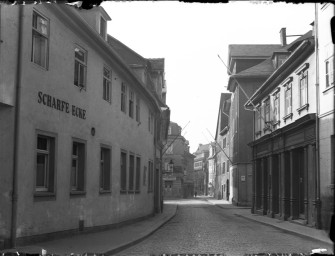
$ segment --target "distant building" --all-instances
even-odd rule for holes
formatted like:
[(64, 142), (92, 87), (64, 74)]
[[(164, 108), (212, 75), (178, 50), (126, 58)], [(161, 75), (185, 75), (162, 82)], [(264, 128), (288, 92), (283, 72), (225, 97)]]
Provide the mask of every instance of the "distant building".
[(185, 198), (193, 196), (193, 161), (194, 157), (189, 151), (189, 143), (181, 134), (181, 127), (176, 123), (170, 122), (168, 133), (168, 138), (164, 149), (163, 162), (164, 169), (163, 174), (163, 181), (164, 183), (163, 188), (164, 198)]
[(247, 143), (251, 141), (253, 137), (253, 132), (250, 128), (253, 121), (253, 112), (244, 109), (244, 105), (248, 98), (246, 97), (253, 94), (259, 87), (270, 75), (275, 70), (270, 59), (274, 51), (281, 49), (281, 45), (274, 45), (229, 45), (229, 61), (228, 65), (230, 73), (227, 90), (231, 92), (228, 140), (229, 147), (228, 151), (231, 162), (229, 166), (229, 171), (232, 178), (230, 180), (231, 188), (229, 192), (233, 204), (240, 205), (251, 206), (252, 198), (252, 152)]
[(198, 196), (199, 195), (208, 195), (208, 162), (207, 160), (209, 156), (209, 150), (210, 144), (199, 144), (197, 151), (192, 155), (195, 155), (194, 162), (194, 189)]
[(164, 101), (162, 69), (155, 60), (149, 60), (151, 83), (155, 90), (148, 90), (148, 81), (141, 81), (117, 50), (107, 43), (107, 22), (111, 19), (101, 6), (88, 10), (81, 10), (73, 6), (59, 4), (15, 5), (2, 5), (0, 11), (1, 36), (0, 67), (1, 78), (0, 89), (0, 159), (1, 172), (0, 187), (0, 244), (9, 247), (54, 236), (109, 227), (123, 222), (136, 220), (160, 212), (162, 203), (161, 182), (161, 154), (163, 142), (166, 138), (170, 112)]
[(232, 190), (230, 181), (232, 180), (231, 173), (229, 170), (230, 163), (229, 152), (229, 121), (230, 105), (231, 99), (230, 101), (231, 93), (221, 93), (218, 115), (216, 130), (215, 138), (216, 144), (215, 151), (216, 149), (215, 158), (215, 165), (216, 169), (215, 176), (215, 191), (214, 196), (218, 199), (222, 199), (226, 200), (230, 202), (232, 197), (230, 193)]
[(214, 196), (215, 184), (215, 179), (216, 163), (215, 159), (216, 155), (216, 145), (215, 143), (211, 143), (209, 149), (209, 156), (207, 160), (208, 162), (208, 195), (210, 196)]

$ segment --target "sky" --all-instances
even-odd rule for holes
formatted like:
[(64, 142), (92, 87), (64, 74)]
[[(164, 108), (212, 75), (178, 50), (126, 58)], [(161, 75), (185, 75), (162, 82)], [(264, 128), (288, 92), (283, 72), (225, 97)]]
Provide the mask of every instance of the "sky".
[[(178, 123), (183, 129), (182, 134), (190, 142), (190, 152), (194, 153), (197, 149), (199, 144), (206, 144), (214, 140), (216, 129), (219, 108), (220, 94), (225, 92), (228, 80), (227, 65), (229, 44), (280, 44), (279, 30), (285, 26), (287, 35), (301, 35), (312, 29), (311, 23), (314, 19), (314, 3), (298, 4), (276, 3), (261, 1), (240, 1), (225, 3), (186, 3), (175, 1), (130, 1), (126, 2), (118, 1), (104, 1), (101, 5), (112, 19), (108, 24), (107, 32), (145, 58), (165, 58), (165, 76), (167, 88), (167, 104), (171, 111), (170, 121)], [(297, 37), (287, 37), (288, 44)]]

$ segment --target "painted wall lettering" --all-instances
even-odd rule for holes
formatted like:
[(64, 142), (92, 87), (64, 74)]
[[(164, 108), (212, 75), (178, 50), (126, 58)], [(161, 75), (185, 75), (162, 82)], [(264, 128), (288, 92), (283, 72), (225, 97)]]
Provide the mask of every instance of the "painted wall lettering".
[[(70, 104), (67, 102), (56, 98), (52, 96), (39, 91), (38, 94), (38, 103), (41, 104), (45, 105), (51, 108), (53, 108), (62, 112), (70, 113)], [(72, 115), (85, 120), (86, 118), (86, 110), (85, 110), (74, 105), (71, 105)]]

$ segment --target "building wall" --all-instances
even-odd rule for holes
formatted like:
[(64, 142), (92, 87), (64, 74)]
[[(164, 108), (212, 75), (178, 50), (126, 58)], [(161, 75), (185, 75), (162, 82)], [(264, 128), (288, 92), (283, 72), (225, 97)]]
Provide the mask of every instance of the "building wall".
[[(331, 63), (330, 67), (334, 74), (334, 45), (331, 38), (330, 19), (335, 15), (334, 6), (330, 4), (317, 4), (318, 9), (319, 57), (319, 70), (320, 74), (319, 78), (320, 98), (320, 136), (320, 184), (324, 184), (320, 188), (322, 204), (321, 219), (322, 226), (326, 229), (330, 228), (330, 219), (333, 212), (334, 194), (334, 145), (334, 83), (327, 87), (326, 86), (326, 60)], [(334, 82), (334, 76), (329, 78)]]
[[(95, 49), (94, 43), (83, 37), (60, 19), (56, 13), (46, 5), (26, 5), (23, 9), (23, 37), (20, 122), (18, 172), (18, 196), (17, 234), (18, 238), (65, 230), (78, 229), (80, 219), (84, 222), (84, 226), (89, 227), (112, 224), (153, 214), (153, 192), (148, 193), (148, 160), (155, 162), (155, 150), (153, 132), (149, 132), (147, 122), (149, 110), (155, 111), (153, 106), (140, 88), (135, 86), (129, 78), (125, 77), (121, 67)], [(55, 136), (56, 145), (55, 186), (55, 197), (39, 197), (35, 195), (36, 140), (39, 133)], [(31, 26), (33, 9), (50, 19), (49, 66), (47, 71), (31, 62), (32, 32)], [(141, 192), (120, 194), (120, 150), (126, 150), (129, 162), (129, 153), (141, 157)], [(70, 184), (72, 141), (78, 139), (86, 144), (85, 165), (85, 194), (77, 195), (70, 195)], [(141, 125), (120, 110), (121, 82), (126, 82), (128, 87), (141, 97)], [(74, 68), (74, 49), (77, 44), (87, 50), (87, 89), (81, 90), (73, 84)], [(104, 194), (99, 193), (100, 165), (100, 148), (103, 144), (111, 149), (111, 192)], [(1, 142), (9, 141), (13, 139), (5, 136), (14, 118), (12, 109), (0, 107)], [(110, 103), (102, 99), (103, 68), (105, 63), (112, 69), (112, 99)], [(40, 100), (41, 93), (46, 94), (69, 103), (69, 113), (46, 106)], [(2, 184), (11, 179), (12, 165), (12, 148), (1, 150), (1, 159), (5, 161), (1, 171), (8, 174), (5, 179), (1, 179)], [(2, 7), (2, 24), (10, 22), (17, 34), (17, 20), (11, 16), (17, 7)], [(86, 111), (85, 119), (74, 116), (72, 110), (73, 105)], [(1, 193), (0, 201), (8, 205), (9, 187), (5, 193)], [(0, 223), (9, 223), (7, 207), (5, 214), (1, 213)], [(4, 38), (12, 38), (11, 31), (6, 29), (3, 33)], [(9, 51), (12, 47), (5, 48), (6, 45), (1, 49), (1, 53)], [(17, 64), (14, 58), (10, 63), (14, 68)], [(1, 65), (2, 72), (7, 74), (5, 66)], [(95, 128), (95, 135), (91, 133), (91, 128)], [(9, 85), (13, 78), (8, 78)], [(3, 236), (8, 237), (8, 231)]]

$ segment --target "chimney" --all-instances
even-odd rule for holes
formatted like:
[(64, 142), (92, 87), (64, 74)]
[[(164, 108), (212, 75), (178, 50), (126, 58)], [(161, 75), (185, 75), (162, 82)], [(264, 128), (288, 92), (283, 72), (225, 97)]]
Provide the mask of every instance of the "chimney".
[(281, 44), (282, 46), (286, 46), (287, 42), (286, 44), (286, 28), (281, 28), (280, 32), (280, 36)]

